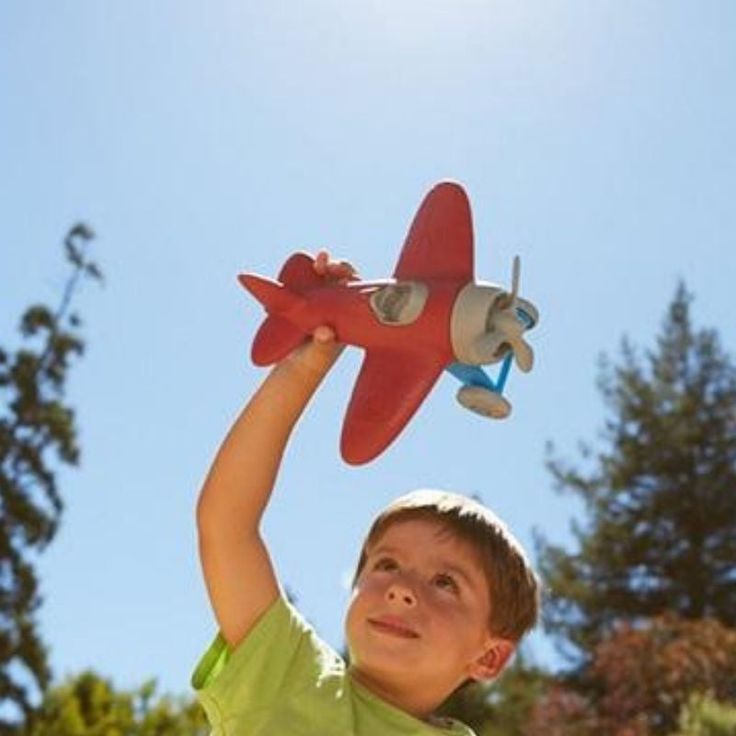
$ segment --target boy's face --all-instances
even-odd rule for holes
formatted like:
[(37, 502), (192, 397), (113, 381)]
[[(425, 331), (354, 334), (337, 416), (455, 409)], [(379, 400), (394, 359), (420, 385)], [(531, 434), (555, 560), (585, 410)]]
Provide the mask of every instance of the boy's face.
[(512, 644), (491, 634), (489, 628), (491, 602), (487, 583), (476, 552), (468, 542), (459, 538), (439, 522), (416, 519), (394, 522), (366, 551), (365, 564), (356, 582), (346, 621), (346, 631), (353, 669), (358, 679), (380, 694), (408, 688), (420, 689), (435, 700), (434, 707), (467, 679), (483, 679), (497, 675), (514, 648)]

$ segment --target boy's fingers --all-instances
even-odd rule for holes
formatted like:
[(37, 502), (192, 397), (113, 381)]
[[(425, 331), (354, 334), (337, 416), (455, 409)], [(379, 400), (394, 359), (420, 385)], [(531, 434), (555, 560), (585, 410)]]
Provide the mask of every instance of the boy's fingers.
[(345, 261), (338, 262), (332, 262), (327, 265), (327, 274), (329, 278), (343, 283), (355, 278), (356, 276), (356, 270), (352, 265)]
[(334, 269), (334, 274), (342, 278), (350, 278), (356, 274), (356, 270), (352, 264), (344, 260), (342, 260), (335, 263), (333, 267)]
[(324, 250), (320, 250), (317, 254), (314, 263), (314, 268), (316, 272), (320, 275), (324, 275), (327, 273), (329, 264), (329, 253)]
[(340, 280), (348, 280), (355, 276), (357, 272), (354, 266), (346, 260), (332, 260), (328, 251), (324, 250), (320, 250), (315, 257), (314, 262), (314, 271), (321, 276), (325, 276), (331, 279)]

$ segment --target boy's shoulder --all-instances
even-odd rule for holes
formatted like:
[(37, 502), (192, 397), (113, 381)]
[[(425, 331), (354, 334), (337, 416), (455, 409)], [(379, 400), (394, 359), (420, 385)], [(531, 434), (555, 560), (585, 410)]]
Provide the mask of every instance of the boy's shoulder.
[(273, 687), (280, 687), (287, 676), (308, 677), (312, 671), (319, 672), (323, 678), (329, 675), (339, 677), (344, 676), (346, 666), (344, 660), (326, 643), (317, 635), (314, 629), (294, 606), (283, 595), (279, 595), (264, 613), (240, 644), (231, 648), (219, 632), (199, 661), (193, 673), (191, 682), (200, 697), (212, 692), (216, 697), (222, 691), (229, 696), (236, 690), (247, 689), (252, 678), (257, 678), (258, 689), (263, 694), (273, 682)]
[(201, 659), (192, 677), (192, 683), (216, 733), (230, 734), (319, 733), (325, 736), (383, 736), (394, 733), (404, 736), (472, 736), (472, 731), (458, 723), (443, 726), (426, 724), (383, 701), (353, 679), (343, 658), (322, 639), (294, 606), (280, 595), (238, 646), (231, 650), (219, 634)]

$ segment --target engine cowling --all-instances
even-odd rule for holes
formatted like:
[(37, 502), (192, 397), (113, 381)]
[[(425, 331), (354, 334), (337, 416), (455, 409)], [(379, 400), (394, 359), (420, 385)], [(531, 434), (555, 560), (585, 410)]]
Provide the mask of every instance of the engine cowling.
[(527, 371), (531, 369), (534, 356), (530, 347), (521, 335), (536, 324), (538, 317), (537, 309), (528, 301), (508, 292), (498, 285), (470, 282), (461, 289), (454, 304), (451, 317), (451, 338), (453, 350), (458, 361), (472, 365), (492, 364), (501, 360), (512, 350), (521, 370)]

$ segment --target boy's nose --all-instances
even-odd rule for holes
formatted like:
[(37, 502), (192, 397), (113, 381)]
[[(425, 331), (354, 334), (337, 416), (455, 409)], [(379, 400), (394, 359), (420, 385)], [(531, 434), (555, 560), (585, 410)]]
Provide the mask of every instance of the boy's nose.
[(387, 588), (386, 595), (387, 600), (394, 603), (402, 603), (409, 607), (414, 607), (416, 604), (416, 596), (410, 587), (402, 583), (395, 581)]

